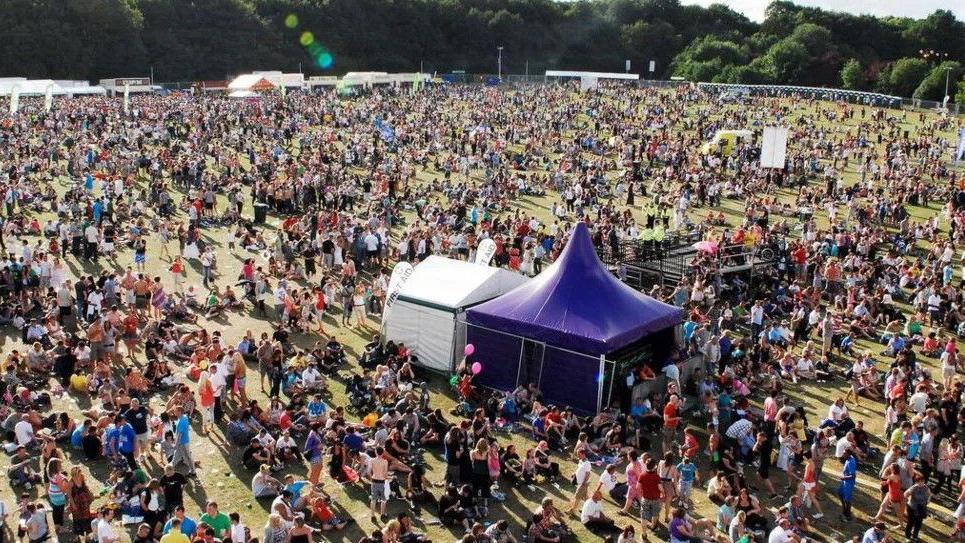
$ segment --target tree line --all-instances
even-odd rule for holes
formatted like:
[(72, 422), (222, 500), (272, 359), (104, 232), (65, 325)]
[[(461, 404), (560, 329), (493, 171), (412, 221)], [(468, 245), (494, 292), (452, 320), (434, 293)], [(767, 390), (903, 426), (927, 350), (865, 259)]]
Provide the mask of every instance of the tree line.
[[(336, 74), (361, 70), (451, 72), (496, 73), (498, 47), (502, 47), (503, 73), (541, 73), (547, 69), (578, 69), (622, 72), (628, 59), (632, 70), (648, 78), (684, 77), (690, 80), (736, 83), (775, 83), (848, 88), (938, 100), (944, 95), (945, 76), (949, 73), (952, 97), (965, 102), (965, 24), (943, 9), (923, 19), (859, 16), (774, 1), (760, 25), (724, 6), (681, 5), (678, 0), (581, 0), (565, 2), (550, 0), (2, 0), (0, 10), (0, 74), (7, 76), (96, 79), (107, 77), (147, 75), (152, 68), (158, 82), (218, 79), (257, 69), (299, 70), (309, 74)], [(649, 72), (649, 61), (655, 61), (655, 72)]]

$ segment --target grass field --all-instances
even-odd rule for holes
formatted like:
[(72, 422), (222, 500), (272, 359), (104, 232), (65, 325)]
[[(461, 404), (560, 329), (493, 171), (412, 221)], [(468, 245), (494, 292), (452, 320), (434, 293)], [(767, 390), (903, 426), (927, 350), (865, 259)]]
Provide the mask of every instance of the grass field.
[[(251, 473), (240, 464), (241, 450), (226, 442), (219, 429), (207, 439), (194, 435), (194, 458), (201, 462), (200, 477), (188, 486), (189, 516), (198, 517), (205, 500), (217, 500), (225, 512), (238, 511), (255, 536), (260, 537), (267, 517), (267, 504), (253, 499), (250, 490)], [(846, 526), (838, 521), (838, 508), (832, 497), (840, 469), (835, 460), (829, 460), (823, 477), (825, 518), (813, 523), (816, 528), (813, 538), (824, 541), (839, 541), (864, 532), (878, 505), (877, 464), (862, 465), (855, 496), (856, 521)], [(526, 485), (517, 488), (502, 486), (510, 498), (505, 502), (491, 505), (490, 521), (507, 517), (511, 522), (518, 538), (526, 519), (544, 496), (554, 497), (558, 503), (569, 502), (572, 486), (563, 483), (562, 488), (544, 484), (531, 491)], [(328, 480), (328, 488), (342, 512), (357, 521), (341, 532), (327, 532), (318, 537), (330, 541), (353, 541), (377, 527), (368, 520), (367, 489), (360, 486), (337, 488)], [(845, 394), (847, 384), (841, 379), (829, 383), (788, 386), (788, 393), (794, 402), (805, 406), (812, 422), (824, 416), (830, 399)], [(199, 324), (210, 331), (219, 330), (232, 342), (248, 328), (257, 333), (270, 328), (270, 324), (247, 309), (213, 321), (200, 318)], [(358, 329), (339, 325), (337, 318), (326, 321), (326, 330), (346, 347), (353, 367), (342, 370), (343, 378), (357, 367), (355, 357), (380, 324), (370, 317), (365, 327)], [(932, 506), (932, 516), (926, 523), (922, 537), (930, 543), (946, 540), (951, 528), (947, 520), (955, 505), (948, 500), (940, 500)], [(231, 254), (222, 243), (223, 230), (207, 230), (204, 235), (217, 249), (221, 285), (236, 277), (242, 261), (238, 254)], [(864, 400), (861, 407), (849, 407), (856, 418), (864, 421), (869, 432), (877, 437), (875, 445), (882, 447), (882, 403)], [(555, 194), (542, 198), (522, 198), (512, 204), (525, 213), (535, 215), (544, 222), (550, 220), (549, 208)], [(455, 541), (462, 533), (427, 523), (434, 512), (424, 511), (416, 520), (417, 527), (427, 532), (435, 542)], [(431, 376), (432, 404), (446, 410), (455, 405), (444, 376)], [(102, 259), (97, 267), (70, 262), (72, 274), (97, 272), (103, 266), (113, 266), (120, 270), (132, 262), (131, 252), (125, 252), (115, 264)], [(169, 262), (159, 257), (158, 241), (151, 238), (148, 253), (148, 273), (164, 276)], [(90, 405), (88, 398), (70, 396), (55, 400), (55, 410), (66, 410), (75, 415)], [(78, 463), (93, 475), (93, 482), (106, 479), (106, 465), (86, 465), (72, 450), (66, 450), (70, 463)], [(437, 450), (427, 454), (430, 481), (441, 481), (444, 468)], [(329, 405), (345, 405), (344, 378), (330, 381)], [(727, 200), (722, 207), (731, 226), (742, 220), (742, 202)], [(695, 490), (697, 514), (713, 518), (717, 508), (707, 500), (702, 490)], [(249, 395), (264, 404), (268, 401), (258, 382), (257, 367), (250, 367)], [(15, 335), (0, 336), (2, 355), (24, 347)], [(576, 541), (595, 541), (601, 539), (582, 528), (575, 519), (569, 525), (576, 528)], [(914, 207), (909, 209), (917, 219), (923, 219), (938, 211), (937, 207), (926, 208)], [(822, 122), (819, 126), (831, 130), (854, 130), (854, 124)], [(0, 485), (0, 496), (10, 506), (14, 496), (5, 479)], [(318, 339), (314, 336), (295, 335), (293, 341), (301, 346), (308, 346)], [(914, 133), (920, 128), (915, 113), (901, 125)], [(567, 455), (559, 459), (567, 478), (575, 465)], [(511, 439), (522, 449), (532, 444), (525, 435), (512, 435)], [(404, 501), (392, 501), (389, 506), (390, 515), (408, 508)], [(853, 162), (844, 173), (846, 181), (854, 182), (858, 174)], [(794, 115), (812, 115), (815, 105), (796, 108)], [(439, 174), (420, 170), (419, 181), (426, 182)], [(189, 281), (200, 285), (199, 269), (189, 270)], [(156, 411), (167, 397), (160, 393), (150, 404)], [(146, 467), (150, 476), (160, 476), (160, 466), (154, 464)], [(775, 507), (787, 500), (762, 501), (765, 506)], [(780, 489), (784, 486), (783, 475), (776, 475), (775, 486)], [(306, 469), (296, 465), (291, 471), (302, 476)], [(702, 478), (709, 476), (701, 454)], [(925, 363), (935, 370), (937, 361), (926, 358)], [(270, 217), (269, 229), (277, 225), (278, 217)], [(793, 198), (789, 190), (779, 194), (782, 199)], [(618, 517), (619, 524), (630, 522), (628, 517)], [(612, 504), (607, 507), (607, 513), (616, 513)], [(632, 211), (642, 219), (641, 209), (637, 208)], [(7, 466), (8, 458), (2, 457), (0, 464)], [(692, 421), (700, 429), (704, 421)], [(703, 209), (695, 212), (702, 217), (707, 211)], [(95, 482), (92, 487), (96, 494), (99, 484)], [(757, 393), (755, 402), (764, 399)], [(66, 180), (59, 180), (62, 190)], [(876, 350), (875, 345), (862, 346)]]

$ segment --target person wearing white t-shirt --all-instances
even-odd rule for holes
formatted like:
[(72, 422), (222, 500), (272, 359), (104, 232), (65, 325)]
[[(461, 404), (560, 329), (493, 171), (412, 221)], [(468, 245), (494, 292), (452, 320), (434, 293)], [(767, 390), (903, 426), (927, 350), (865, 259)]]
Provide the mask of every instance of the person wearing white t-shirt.
[(88, 294), (87, 301), (87, 313), (88, 317), (98, 314), (101, 309), (104, 297), (100, 289), (95, 289)]
[(917, 390), (908, 400), (908, 408), (915, 413), (918, 414), (924, 413), (928, 405), (929, 397), (923, 386)]
[(106, 508), (102, 510), (101, 518), (96, 523), (96, 529), (97, 543), (118, 543), (119, 539), (118, 533), (116, 528), (113, 524), (114, 514), (114, 510)]
[(24, 414), (14, 427), (14, 432), (17, 443), (18, 446), (29, 447), (33, 444), (35, 436), (33, 427), (29, 420), (29, 415)]
[(850, 450), (857, 451), (857, 447), (852, 433), (848, 432), (846, 435), (841, 437), (835, 444), (835, 457), (839, 459), (843, 458), (846, 451)]
[(760, 301), (756, 301), (750, 309), (749, 315), (752, 332), (752, 337), (756, 340), (763, 328), (764, 314), (764, 308)]
[(937, 322), (941, 323), (940, 312), (942, 301), (942, 297), (936, 292), (932, 292), (927, 298), (927, 303), (929, 315), (929, 323), (932, 327)]
[(617, 503), (622, 504), (624, 503), (628, 489), (627, 485), (619, 481), (616, 470), (616, 464), (609, 464), (600, 476), (597, 490), (603, 492)]
[(213, 364), (209, 367), (211, 386), (212, 384), (215, 403), (214, 406), (214, 418), (216, 422), (220, 423), (223, 418), (222, 398), (225, 391), (227, 382), (225, 373), (220, 368), (226, 365), (218, 363), (219, 364)]
[(576, 487), (573, 500), (570, 505), (570, 512), (575, 513), (577, 508), (580, 504), (580, 501), (586, 498), (589, 485), (590, 476), (592, 472), (592, 465), (587, 458), (585, 451), (579, 450), (578, 455), (579, 461), (574, 476)]
[(836, 423), (843, 421), (844, 416), (848, 414), (848, 410), (843, 399), (839, 398), (829, 407), (828, 414), (828, 419)]
[(797, 542), (801, 540), (790, 528), (790, 520), (786, 518), (781, 518), (778, 524), (770, 533), (768, 537), (768, 543), (786, 543)]
[(614, 526), (614, 521), (606, 516), (603, 511), (601, 494), (598, 490), (588, 499), (584, 503), (582, 507), (580, 518), (582, 524), (591, 530), (595, 528), (610, 529)]

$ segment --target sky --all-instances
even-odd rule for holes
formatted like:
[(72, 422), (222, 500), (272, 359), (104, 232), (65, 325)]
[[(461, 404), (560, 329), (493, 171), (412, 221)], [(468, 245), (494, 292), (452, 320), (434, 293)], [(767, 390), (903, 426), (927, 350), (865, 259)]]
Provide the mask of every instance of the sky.
[[(817, 7), (827, 10), (848, 12), (854, 14), (867, 14), (879, 16), (900, 16), (916, 18), (923, 18), (938, 9), (946, 9), (952, 11), (958, 20), (965, 20), (965, 0), (804, 0), (790, 0), (795, 4), (811, 7)], [(757, 22), (763, 21), (765, 9), (771, 0), (681, 0), (681, 4), (695, 4), (705, 6), (715, 3), (723, 4)]]

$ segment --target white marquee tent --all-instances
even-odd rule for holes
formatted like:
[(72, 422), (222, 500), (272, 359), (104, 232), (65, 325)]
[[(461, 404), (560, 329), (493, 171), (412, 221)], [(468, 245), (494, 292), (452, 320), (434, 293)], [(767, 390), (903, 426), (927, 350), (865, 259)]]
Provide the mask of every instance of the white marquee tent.
[(16, 87), (21, 96), (43, 96), (46, 94), (48, 87), (52, 87), (52, 94), (57, 95), (61, 95), (66, 94), (64, 90), (52, 80), (28, 80), (24, 78), (5, 78), (0, 80), (0, 95), (9, 96)]
[(85, 81), (60, 80), (56, 81), (48, 79), (40, 80), (30, 80), (18, 77), (0, 78), (0, 96), (10, 96), (15, 87), (21, 96), (45, 96), (49, 87), (53, 96), (69, 96), (95, 94), (100, 95), (106, 94), (106, 90), (99, 86), (91, 86)]
[(595, 89), (598, 85), (599, 80), (639, 80), (639, 74), (623, 73), (610, 73), (598, 72), (559, 70), (547, 70), (545, 73), (545, 79), (553, 78), (566, 79), (580, 79), (581, 83), (581, 90)]
[(437, 256), (431, 256), (414, 268), (413, 273), (404, 284), (396, 301), (384, 314), (384, 339), (403, 343), (418, 357), (419, 365), (439, 372), (450, 372), (461, 357), (465, 346), (465, 309), (497, 297), (527, 281), (526, 276), (506, 270)]

